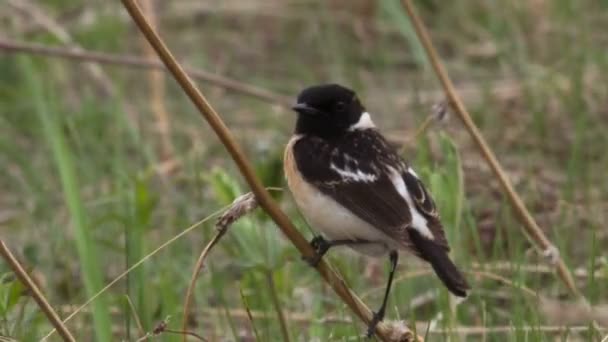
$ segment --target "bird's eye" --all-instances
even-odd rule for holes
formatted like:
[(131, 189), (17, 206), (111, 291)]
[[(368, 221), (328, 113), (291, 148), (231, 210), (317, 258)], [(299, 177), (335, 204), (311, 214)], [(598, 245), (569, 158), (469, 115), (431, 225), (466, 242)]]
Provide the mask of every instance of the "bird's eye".
[(344, 102), (338, 102), (337, 104), (336, 102), (335, 109), (336, 111), (340, 112), (344, 111), (345, 107), (346, 107)]

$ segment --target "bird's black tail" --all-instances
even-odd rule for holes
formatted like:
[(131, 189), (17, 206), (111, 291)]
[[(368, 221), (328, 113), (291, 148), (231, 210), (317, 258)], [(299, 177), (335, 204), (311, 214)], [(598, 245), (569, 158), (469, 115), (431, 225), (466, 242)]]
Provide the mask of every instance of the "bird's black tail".
[(467, 297), (467, 292), (470, 288), (466, 280), (458, 269), (450, 259), (447, 253), (443, 252), (441, 256), (431, 261), (430, 262), (435, 272), (450, 292), (459, 297)]
[(422, 236), (418, 232), (413, 229), (411, 229), (409, 234), (413, 243), (415, 246), (420, 257), (429, 262), (437, 275), (447, 288), (451, 292), (455, 295), (461, 297), (466, 297), (470, 286), (462, 274), (451, 260), (449, 257), (448, 252), (444, 247), (438, 245), (434, 242)]

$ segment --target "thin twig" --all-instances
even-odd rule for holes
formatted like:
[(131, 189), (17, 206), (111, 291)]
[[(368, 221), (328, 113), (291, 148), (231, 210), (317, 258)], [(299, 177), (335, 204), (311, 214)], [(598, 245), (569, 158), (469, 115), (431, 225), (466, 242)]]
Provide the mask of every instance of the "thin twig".
[(200, 341), (207, 342), (207, 340), (201, 336), (193, 332), (184, 330), (176, 330), (168, 328), (168, 318), (158, 323), (152, 331), (147, 333), (136, 341), (137, 342), (142, 341), (151, 337), (158, 336), (162, 334), (167, 333), (181, 335), (184, 337), (184, 340), (189, 336), (196, 338)]
[(415, 144), (418, 139), (428, 130), (432, 123), (439, 123), (445, 120), (447, 116), (447, 104), (443, 101), (433, 105), (430, 114), (416, 130), (412, 135), (407, 138), (401, 148), (401, 153), (410, 145)]
[[(155, 69), (167, 71), (163, 63), (156, 60), (151, 60), (132, 55), (121, 55), (99, 52), (82, 50), (82, 49), (75, 50), (68, 47), (56, 47), (40, 44), (15, 41), (0, 38), (0, 49), (8, 52), (17, 53), (25, 53), (42, 55), (52, 57), (60, 57), (80, 61), (131, 67), (143, 69)], [(280, 106), (287, 109), (291, 107), (291, 101), (286, 97), (262, 88), (248, 84), (203, 70), (185, 67), (184, 69), (195, 79), (238, 93)]]
[(201, 341), (205, 342), (208, 340), (203, 337), (195, 333), (190, 331), (186, 331), (169, 329), (165, 329), (164, 332), (167, 333), (177, 334), (185, 336), (190, 336), (195, 338)]
[[(30, 17), (33, 21), (37, 23), (61, 42), (69, 46), (65, 48), (75, 52), (82, 51), (82, 49), (74, 40), (68, 31), (56, 20), (47, 14), (49, 11), (38, 2), (33, 2), (29, 0), (7, 0), (9, 5)], [(92, 79), (104, 94), (113, 96), (117, 93), (110, 79), (99, 66), (91, 63), (86, 63), (84, 66), (85, 70), (89, 73)]]
[[(150, 258), (172, 243), (215, 216), (224, 211), (226, 207), (224, 207), (193, 224), (181, 232), (165, 242), (142, 258), (142, 259), (135, 263), (129, 268), (120, 274), (103, 288), (76, 309), (63, 320), (63, 324), (67, 322), (110, 288), (132, 271), (141, 265)], [(57, 329), (53, 329), (40, 340), (43, 341), (49, 338)]]
[[(467, 335), (497, 334), (514, 333), (521, 331), (526, 332), (541, 332), (552, 333), (575, 332), (586, 332), (594, 328), (593, 327), (587, 326), (524, 326), (520, 327), (514, 326), (463, 326), (459, 327), (446, 329), (430, 329), (429, 334), (444, 334)], [(599, 329), (602, 331), (606, 331), (606, 329)]]
[(241, 298), (242, 301), (245, 308), (246, 314), (246, 316), (250, 324), (253, 331), (253, 333), (255, 337), (255, 341), (260, 341), (259, 334), (255, 325), (252, 312), (251, 311), (249, 305), (241, 287), (239, 290)]
[(129, 306), (131, 312), (134, 319), (140, 335), (144, 335), (145, 331), (142, 324), (139, 316), (135, 307), (133, 303), (128, 295), (125, 295), (125, 298)]
[[(270, 313), (263, 311), (249, 310), (234, 308), (227, 308), (208, 307), (201, 308), (197, 311), (190, 312), (192, 316), (202, 319), (210, 319), (210, 317), (223, 316), (227, 315), (233, 318), (238, 319), (249, 320), (249, 314), (253, 320), (275, 320), (276, 316)], [(318, 324), (345, 324), (352, 325), (353, 321), (350, 317), (346, 317), (339, 315), (325, 315), (321, 318), (314, 318), (310, 312), (303, 312), (285, 311), (285, 316), (288, 321), (296, 324), (303, 325), (315, 323)], [(65, 305), (56, 311), (63, 313), (71, 313), (76, 307), (76, 305)], [(114, 306), (109, 309), (113, 315), (121, 315), (125, 311), (118, 307)], [(81, 313), (90, 312), (87, 308), (80, 310)]]
[[(160, 146), (159, 151), (160, 161), (174, 160), (174, 150), (171, 138), (171, 127), (165, 103), (165, 78), (163, 73), (158, 70), (150, 69), (147, 73), (151, 100), (150, 103), (150, 108), (155, 117), (155, 127), (159, 135), (159, 142)], [(145, 13), (154, 27), (157, 28), (159, 24), (157, 14), (155, 0), (144, 0), (140, 2)], [(145, 39), (140, 39), (142, 43), (145, 57), (150, 60), (155, 59), (156, 55), (152, 48)], [(161, 174), (163, 177), (168, 174)]]
[(34, 281), (29, 276), (25, 270), (14, 256), (6, 245), (3, 240), (0, 240), (0, 253), (22, 284), (27, 287), (31, 295), (44, 313), (50, 322), (60, 334), (64, 341), (75, 341), (74, 337), (63, 323), (60, 318), (49, 303)]
[(277, 289), (273, 278), (273, 274), (271, 270), (268, 270), (266, 275), (267, 277), (271, 299), (276, 312), (280, 327), (282, 336), (284, 342), (290, 342), (289, 331), (283, 310), (279, 299), (277, 293)]
[(464, 272), (478, 277), (496, 280), (497, 281), (514, 288), (522, 290), (526, 294), (535, 299), (539, 299), (539, 294), (525, 285), (519, 284), (512, 281), (506, 277), (491, 272), (475, 270), (468, 270)]
[[(553, 268), (540, 264), (516, 264), (509, 262), (496, 262), (494, 263), (472, 263), (471, 267), (475, 269), (499, 271), (514, 272), (523, 272), (541, 274), (548, 274), (553, 273)], [(598, 279), (608, 278), (608, 275), (596, 271), (589, 272), (585, 267), (574, 268), (573, 275), (578, 278), (588, 278), (592, 276)]]
[[(508, 286), (519, 289), (528, 295), (534, 298), (539, 298), (538, 293), (528, 287), (521, 284), (516, 283), (503, 276), (490, 272), (482, 270), (465, 270), (464, 272), (478, 277), (490, 279), (498, 281)], [(409, 280), (419, 277), (429, 276), (433, 274), (432, 269), (428, 267), (428, 269), (413, 270), (397, 277), (394, 281), (395, 284)], [(365, 292), (360, 296), (364, 298), (383, 289), (378, 287), (379, 288), (374, 288)]]
[[(149, 41), (181, 87), (214, 131), (237, 165), (241, 173), (249, 185), (259, 204), (263, 208), (302, 255), (310, 257), (315, 253), (306, 239), (302, 236), (289, 219), (272, 198), (256, 175), (251, 164), (220, 117), (202, 94), (196, 87), (169, 51), (163, 42), (149, 24), (134, 0), (122, 0), (124, 5), (139, 28)], [(342, 278), (322, 260), (316, 268), (323, 278), (339, 296), (365, 324), (370, 324), (372, 317), (372, 312), (346, 285)], [(383, 323), (377, 326), (376, 333), (383, 341), (391, 341), (389, 326)], [(402, 335), (402, 340), (407, 341), (416, 339), (410, 330)]]
[[(265, 311), (259, 311), (251, 310), (246, 305), (246, 310), (236, 309), (203, 308), (200, 314), (204, 316), (219, 316), (228, 314), (230, 316), (238, 319), (261, 320), (273, 320), (277, 317)], [(326, 324), (345, 324), (352, 325), (353, 321), (350, 317), (344, 317), (339, 315), (331, 316), (326, 315), (320, 319), (312, 318), (312, 313), (296, 312), (285, 312), (286, 320), (299, 324), (309, 324), (313, 323)]]
[[(32, 21), (36, 22), (63, 44), (65, 44), (64, 49), (76, 53), (85, 51), (72, 37), (67, 29), (62, 26), (59, 22), (47, 14), (49, 11), (39, 1), (21, 0), (7, 0), (10, 5), (28, 16)], [(114, 99), (120, 99), (119, 93), (114, 86), (109, 77), (100, 66), (90, 61), (85, 61), (81, 67), (90, 75), (93, 84), (97, 86), (101, 93)], [(136, 110), (125, 101), (119, 101), (120, 106), (128, 119), (128, 124), (134, 131), (138, 124), (138, 114)], [(81, 82), (80, 74), (78, 81)]]
[[(539, 227), (521, 199), (515, 191), (512, 185), (497, 159), (473, 121), (457, 93), (434, 48), (426, 28), (416, 11), (411, 0), (401, 0), (413, 24), (417, 35), (423, 46), (437, 76), (451, 105), (462, 121), (478, 147), (482, 155), (491, 168), (498, 179), (514, 211), (521, 221), (527, 236), (530, 236), (541, 252), (552, 251), (558, 251)], [(571, 293), (575, 296), (586, 301), (577, 288), (569, 270), (558, 254), (552, 253), (553, 260), (559, 276)]]
[[(184, 301), (183, 316), (182, 330), (186, 331), (188, 326), (191, 304), (193, 297), (194, 290), (198, 276), (203, 268), (206, 258), (211, 250), (219, 241), (224, 235), (232, 224), (243, 216), (258, 207), (258, 203), (252, 193), (248, 193), (238, 197), (222, 215), (218, 220), (216, 227), (216, 234), (212, 239), (205, 247), (201, 253), (195, 265), (188, 288), (187, 289)], [(184, 342), (186, 338), (184, 335)]]

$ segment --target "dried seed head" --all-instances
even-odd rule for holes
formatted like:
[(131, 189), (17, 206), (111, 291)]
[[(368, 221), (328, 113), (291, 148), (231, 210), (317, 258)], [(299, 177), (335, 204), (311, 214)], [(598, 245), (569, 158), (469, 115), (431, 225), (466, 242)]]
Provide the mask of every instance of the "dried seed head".
[(158, 335), (164, 332), (167, 328), (167, 322), (165, 321), (160, 321), (155, 327), (152, 332), (153, 335)]
[(543, 251), (542, 250), (542, 254), (551, 265), (554, 266), (558, 264), (560, 260), (560, 254), (558, 248), (553, 245), (551, 245)]
[(447, 121), (449, 117), (450, 108), (449, 107), (447, 99), (437, 103), (432, 106), (431, 110), (431, 114), (435, 121), (439, 123), (443, 123)]
[(217, 230), (225, 230), (236, 221), (245, 215), (252, 211), (258, 207), (258, 203), (253, 193), (249, 192), (236, 198), (233, 202), (231, 206), (220, 216), (216, 224)]
[(400, 342), (423, 342), (422, 338), (415, 336), (412, 332), (407, 326), (405, 321), (390, 321), (386, 320), (383, 325), (384, 335), (387, 336), (389, 341)]

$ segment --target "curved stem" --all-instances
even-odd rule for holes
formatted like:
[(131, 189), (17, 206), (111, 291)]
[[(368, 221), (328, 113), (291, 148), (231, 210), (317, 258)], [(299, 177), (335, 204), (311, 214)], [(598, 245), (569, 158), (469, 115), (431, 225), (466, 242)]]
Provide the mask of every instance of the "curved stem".
[(2, 256), (13, 271), (19, 280), (30, 291), (32, 296), (38, 305), (61, 336), (64, 341), (75, 341), (75, 339), (67, 328), (63, 323), (60, 318), (46, 299), (36, 284), (29, 276), (18, 261), (14, 256), (6, 245), (3, 240), (0, 240), (0, 255)]
[[(440, 60), (424, 24), (416, 12), (411, 0), (401, 0), (411, 20), (417, 35), (422, 44), (449, 101), (460, 118), (479, 149), (482, 155), (493, 171), (502, 187), (514, 211), (519, 218), (526, 233), (542, 252), (555, 251), (555, 247), (540, 228), (513, 187), (493, 152), (488, 145), (463, 104)], [(571, 293), (576, 297), (583, 298), (576, 286), (570, 271), (558, 254), (554, 253), (555, 265), (559, 276)]]

